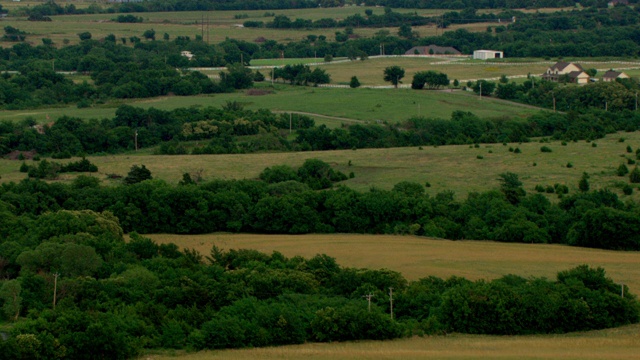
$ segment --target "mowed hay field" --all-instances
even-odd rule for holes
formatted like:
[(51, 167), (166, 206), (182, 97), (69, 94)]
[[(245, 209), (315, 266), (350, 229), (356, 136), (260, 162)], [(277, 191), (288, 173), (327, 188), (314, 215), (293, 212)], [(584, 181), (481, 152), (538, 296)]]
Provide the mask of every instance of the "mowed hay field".
[[(360, 191), (366, 191), (373, 187), (389, 189), (401, 181), (413, 181), (421, 184), (430, 183), (426, 191), (432, 195), (448, 190), (454, 191), (458, 199), (462, 199), (470, 192), (478, 192), (499, 188), (498, 176), (502, 172), (513, 172), (518, 174), (527, 192), (533, 193), (536, 185), (566, 184), (572, 193), (578, 191), (577, 185), (584, 171), (590, 175), (591, 189), (609, 188), (620, 196), (623, 200), (640, 198), (638, 189), (630, 196), (622, 194), (621, 185), (629, 182), (629, 177), (617, 177), (614, 170), (628, 158), (635, 158), (635, 154), (625, 152), (628, 145), (635, 151), (640, 145), (640, 132), (613, 134), (596, 141), (596, 147), (586, 141), (570, 142), (564, 146), (558, 141), (542, 144), (538, 142), (482, 145), (478, 148), (462, 145), (417, 148), (419, 147), (326, 151), (220, 155), (181, 155), (169, 156), (151, 155), (151, 150), (125, 154), (86, 157), (99, 167), (99, 173), (93, 174), (107, 183), (106, 174), (126, 175), (133, 164), (144, 164), (152, 173), (154, 177), (174, 184), (181, 180), (183, 173), (202, 170), (205, 180), (218, 179), (255, 179), (266, 167), (285, 164), (295, 167), (302, 165), (306, 159), (317, 158), (329, 163), (336, 169), (346, 173), (354, 172), (355, 177), (340, 183)], [(0, 159), (0, 182), (19, 181), (27, 176), (19, 171), (20, 161)], [(69, 181), (78, 174), (61, 174), (61, 181)], [(543, 153), (539, 150), (543, 146), (551, 147), (552, 153)], [(521, 153), (510, 152), (509, 148), (519, 148)], [(79, 159), (66, 160), (55, 160), (63, 163)], [(557, 196), (547, 194), (554, 202)], [(625, 138), (625, 142), (619, 142), (619, 138)]]
[(400, 272), (410, 281), (429, 276), (444, 278), (459, 276), (474, 280), (481, 279), (494, 279), (507, 274), (514, 274), (526, 277), (546, 277), (553, 280), (558, 272), (583, 264), (603, 267), (615, 282), (627, 285), (632, 293), (640, 295), (640, 252), (626, 252), (584, 248), (559, 245), (507, 243), (484, 241), (451, 241), (412, 236), (343, 234), (277, 235), (219, 233), (221, 234), (189, 235), (157, 234), (145, 235), (158, 243), (174, 243), (183, 248), (195, 249), (207, 256), (214, 244), (222, 249), (253, 249), (268, 253), (278, 251), (289, 257), (298, 255), (309, 258), (319, 254), (326, 254), (335, 258), (341, 266), (374, 269), (385, 268)]
[(211, 359), (228, 360), (243, 359), (280, 360), (299, 359), (322, 360), (364, 359), (371, 360), (418, 359), (448, 360), (471, 359), (491, 359), (514, 360), (545, 359), (579, 360), (588, 359), (636, 359), (640, 351), (640, 325), (632, 325), (619, 328), (597, 331), (559, 335), (517, 336), (495, 336), (452, 334), (446, 336), (418, 337), (385, 341), (369, 341), (338, 343), (314, 343), (299, 345), (236, 350), (206, 351), (195, 353), (178, 353), (171, 355), (145, 355), (140, 359), (153, 360), (206, 360)]
[[(488, 63), (468, 60), (453, 61), (449, 58), (427, 57), (417, 57), (413, 58), (373, 58), (362, 61), (343, 62), (334, 64), (318, 65), (331, 76), (332, 83), (343, 84), (349, 84), (351, 77), (356, 75), (362, 85), (390, 85), (385, 83), (382, 75), (386, 67), (393, 66), (399, 66), (405, 69), (405, 76), (401, 81), (409, 86), (416, 72), (432, 70), (447, 74), (451, 82), (457, 79), (464, 82), (468, 80), (485, 79), (499, 79), (502, 75), (511, 76), (525, 76), (530, 73), (535, 76), (539, 76), (553, 63), (546, 61), (537, 61), (533, 63), (509, 62)], [(461, 86), (467, 85), (463, 82)]]

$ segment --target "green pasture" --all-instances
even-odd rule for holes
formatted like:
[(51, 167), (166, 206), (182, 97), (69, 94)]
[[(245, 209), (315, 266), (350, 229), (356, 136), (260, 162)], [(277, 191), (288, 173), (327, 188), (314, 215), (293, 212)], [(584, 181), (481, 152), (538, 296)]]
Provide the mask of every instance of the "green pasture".
[[(8, 111), (0, 111), (0, 119), (18, 120), (30, 117), (41, 123), (49, 122), (47, 115), (52, 119), (65, 115), (88, 119), (113, 117), (117, 106), (124, 103), (145, 108), (153, 107), (169, 111), (178, 107), (201, 106), (222, 106), (228, 101), (236, 101), (253, 110), (264, 108), (274, 111), (296, 111), (357, 120), (398, 122), (414, 116), (423, 116), (449, 118), (452, 112), (458, 110), (470, 111), (481, 117), (493, 117), (506, 116), (525, 117), (538, 111), (540, 109), (496, 99), (479, 98), (469, 93), (461, 91), (419, 91), (408, 89), (365, 89), (300, 87), (276, 84), (274, 92), (266, 95), (249, 95), (245, 92), (199, 96), (178, 97), (174, 96), (123, 102), (116, 102), (95, 107), (79, 109), (74, 106), (52, 108)], [(268, 88), (270, 84), (262, 84)]]
[[(145, 164), (156, 178), (163, 179), (171, 183), (177, 183), (185, 172), (203, 171), (205, 179), (221, 178), (230, 179), (256, 178), (264, 168), (275, 165), (286, 164), (296, 167), (301, 165), (306, 159), (317, 158), (329, 163), (335, 168), (346, 173), (354, 172), (355, 177), (341, 183), (361, 191), (367, 191), (372, 187), (391, 189), (397, 182), (408, 181), (431, 185), (425, 190), (432, 195), (448, 190), (454, 191), (459, 199), (471, 192), (479, 192), (499, 188), (498, 175), (504, 172), (513, 172), (519, 175), (526, 191), (533, 194), (536, 185), (566, 184), (572, 194), (578, 191), (578, 183), (583, 172), (588, 172), (592, 189), (608, 188), (617, 193), (623, 199), (639, 199), (638, 187), (631, 196), (623, 195), (621, 189), (622, 185), (628, 183), (628, 177), (617, 177), (615, 171), (619, 165), (635, 155), (626, 153), (627, 144), (634, 150), (640, 146), (640, 132), (615, 134), (596, 141), (596, 147), (586, 141), (572, 142), (563, 147), (558, 141), (542, 144), (538, 142), (482, 145), (478, 148), (462, 145), (452, 146), (346, 150), (314, 152), (296, 152), (231, 155), (186, 155), (166, 156), (152, 155), (151, 149), (128, 154), (87, 157), (101, 169), (96, 176), (104, 180), (108, 174), (126, 175), (133, 164)], [(2, 159), (0, 163), (1, 181), (18, 181), (25, 178), (25, 174), (18, 172), (21, 162)], [(73, 179), (77, 174), (63, 174), (61, 181)], [(544, 145), (552, 148), (552, 153), (544, 153), (539, 150)], [(521, 149), (521, 153), (510, 152), (509, 147)], [(557, 196), (550, 194), (550, 199), (554, 200)], [(621, 137), (625, 138), (625, 142), (618, 142)]]

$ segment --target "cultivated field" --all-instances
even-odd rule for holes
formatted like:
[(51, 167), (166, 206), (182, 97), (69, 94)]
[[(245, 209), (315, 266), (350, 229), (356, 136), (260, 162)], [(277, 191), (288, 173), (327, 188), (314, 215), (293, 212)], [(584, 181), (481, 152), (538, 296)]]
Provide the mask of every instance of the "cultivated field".
[(365, 359), (374, 360), (411, 359), (449, 360), (468, 359), (498, 359), (507, 360), (550, 359), (573, 360), (596, 359), (634, 359), (640, 351), (640, 325), (633, 325), (614, 329), (559, 335), (515, 336), (493, 336), (452, 334), (445, 336), (403, 339), (384, 341), (367, 341), (343, 343), (308, 344), (289, 346), (236, 350), (208, 351), (190, 354), (158, 355), (145, 355), (141, 359), (156, 360), (193, 360), (218, 359), (222, 360), (241, 359), (283, 360), (296, 359), (327, 360)]
[[(145, 164), (156, 178), (163, 179), (171, 183), (177, 183), (184, 173), (203, 169), (205, 179), (221, 178), (230, 179), (256, 178), (265, 167), (283, 164), (299, 167), (308, 158), (319, 158), (345, 173), (354, 172), (356, 177), (340, 183), (361, 191), (366, 191), (372, 187), (390, 189), (400, 181), (411, 181), (423, 184), (429, 182), (431, 186), (425, 190), (432, 195), (447, 190), (453, 190), (458, 198), (464, 198), (468, 193), (495, 189), (499, 186), (498, 174), (509, 171), (518, 174), (528, 192), (533, 192), (536, 185), (566, 184), (572, 193), (578, 191), (577, 185), (583, 172), (589, 173), (591, 189), (609, 188), (622, 198), (638, 200), (640, 196), (637, 189), (632, 196), (622, 195), (621, 185), (629, 182), (627, 177), (619, 177), (614, 174), (619, 165), (635, 155), (626, 153), (626, 145), (631, 146), (634, 150), (640, 146), (640, 132), (615, 134), (596, 141), (597, 147), (585, 141), (571, 142), (564, 146), (557, 142), (542, 144), (537, 142), (518, 144), (498, 144), (482, 145), (478, 148), (463, 145), (416, 148), (364, 149), (315, 152), (300, 152), (233, 155), (185, 155), (167, 156), (151, 155), (151, 150), (112, 156), (89, 156), (89, 160), (97, 165), (100, 171), (96, 176), (107, 182), (106, 175), (112, 173), (125, 175), (133, 164)], [(18, 172), (21, 162), (3, 159), (0, 163), (1, 182), (18, 181), (24, 178), (26, 174)], [(540, 148), (543, 144), (554, 150), (550, 153), (541, 153)], [(63, 174), (61, 178), (64, 182), (72, 179), (75, 175)], [(522, 149), (520, 154), (508, 151), (509, 147)], [(618, 142), (621, 137), (626, 138), (624, 142)], [(555, 195), (550, 195), (551, 200), (556, 199)], [(484, 159), (476, 159), (479, 154)], [(353, 166), (347, 166), (350, 160)]]
[[(298, 18), (314, 20), (325, 18), (340, 20), (355, 14), (365, 15), (365, 10), (372, 10), (374, 14), (382, 15), (385, 10), (381, 7), (347, 6), (340, 8), (324, 8), (273, 10), (253, 10), (166, 12), (132, 13), (136, 16), (144, 18), (142, 23), (119, 23), (114, 20), (119, 14), (100, 14), (52, 16), (52, 22), (28, 22), (25, 17), (12, 17), (2, 20), (3, 27), (9, 25), (28, 32), (27, 42), (36, 45), (41, 44), (41, 38), (51, 38), (57, 46), (61, 46), (66, 39), (72, 44), (79, 42), (77, 34), (86, 31), (91, 32), (94, 39), (100, 39), (112, 33), (119, 39), (135, 36), (141, 37), (145, 30), (154, 29), (160, 39), (165, 32), (173, 39), (177, 36), (188, 36), (193, 39), (197, 35), (202, 35), (204, 40), (213, 43), (221, 42), (227, 38), (249, 41), (253, 41), (260, 37), (283, 42), (301, 40), (310, 34), (326, 36), (328, 40), (334, 41), (335, 33), (343, 28), (315, 29), (289, 29), (243, 28), (239, 26), (246, 21), (257, 21), (268, 22), (272, 20), (273, 16), (265, 16), (265, 12), (279, 15), (285, 15), (294, 20)], [(4, 0), (0, 2), (5, 9), (10, 10), (10, 15), (19, 14), (19, 9), (41, 4), (41, 1), (25, 1), (19, 2)], [(498, 25), (494, 23), (472, 23), (470, 24), (453, 24), (443, 31), (453, 31), (463, 28), (469, 31), (478, 32), (486, 31), (487, 27)], [(436, 16), (452, 10), (434, 9), (394, 9), (393, 12), (416, 13), (421, 16)], [(397, 26), (384, 28), (356, 28), (354, 33), (362, 37), (371, 37), (382, 29), (388, 30), (393, 34), (397, 33)], [(442, 33), (443, 29), (437, 29), (433, 24), (413, 28), (422, 36), (435, 36)], [(109, 5), (99, 1), (67, 1), (58, 3), (63, 6), (72, 2), (77, 8), (84, 8), (92, 5), (105, 8)], [(0, 42), (0, 46), (12, 46), (14, 43)], [(541, 9), (541, 11), (556, 11), (556, 9)], [(236, 19), (236, 15), (244, 18)]]

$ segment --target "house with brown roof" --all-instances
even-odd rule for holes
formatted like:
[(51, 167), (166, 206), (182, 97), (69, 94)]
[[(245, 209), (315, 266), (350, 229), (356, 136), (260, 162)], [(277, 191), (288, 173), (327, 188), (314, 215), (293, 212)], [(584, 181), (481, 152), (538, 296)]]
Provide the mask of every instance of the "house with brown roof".
[(542, 76), (543, 79), (550, 81), (558, 82), (567, 80), (566, 81), (579, 84), (585, 84), (589, 82), (590, 77), (579, 64), (573, 63), (562, 62), (558, 62), (546, 70), (546, 71)]
[(461, 55), (461, 52), (456, 49), (452, 47), (445, 47), (434, 45), (430, 45), (428, 46), (419, 46), (413, 47), (404, 53), (407, 55)]
[(608, 70), (610, 71), (605, 72), (602, 77), (602, 81), (609, 82), (615, 81), (617, 79), (626, 79), (630, 78), (628, 75), (623, 72), (619, 72), (612, 70)]

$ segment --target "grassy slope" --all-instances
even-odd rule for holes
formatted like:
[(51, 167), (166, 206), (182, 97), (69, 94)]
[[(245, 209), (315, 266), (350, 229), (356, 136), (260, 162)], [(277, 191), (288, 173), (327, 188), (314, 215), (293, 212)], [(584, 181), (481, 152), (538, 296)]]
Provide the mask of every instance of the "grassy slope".
[[(432, 195), (445, 190), (453, 190), (459, 198), (473, 191), (484, 191), (498, 187), (498, 174), (508, 171), (519, 174), (527, 192), (533, 192), (536, 185), (551, 185), (559, 183), (568, 185), (572, 193), (576, 191), (578, 182), (583, 172), (589, 172), (592, 189), (608, 187), (619, 193), (623, 199), (631, 198), (638, 199), (638, 190), (631, 196), (625, 196), (615, 187), (624, 182), (628, 182), (628, 177), (618, 177), (614, 173), (625, 157), (635, 155), (626, 153), (626, 146), (630, 145), (634, 150), (640, 146), (640, 132), (610, 135), (597, 141), (597, 148), (584, 141), (561, 146), (558, 141), (547, 144), (554, 151), (550, 153), (540, 153), (541, 143), (503, 144), (483, 145), (477, 149), (466, 145), (417, 148), (368, 149), (314, 152), (233, 155), (163, 156), (151, 155), (149, 150), (121, 155), (88, 157), (101, 171), (96, 175), (104, 180), (105, 174), (114, 173), (125, 175), (133, 164), (145, 164), (155, 177), (177, 184), (183, 173), (203, 168), (205, 179), (219, 178), (230, 179), (256, 178), (265, 167), (282, 164), (300, 166), (307, 158), (320, 158), (345, 173), (354, 172), (355, 178), (347, 180), (343, 184), (364, 192), (373, 186), (390, 190), (396, 183), (406, 180), (423, 184), (428, 181), (432, 186), (426, 190)], [(0, 163), (1, 181), (18, 181), (26, 176), (18, 171), (21, 162), (2, 159)], [(509, 147), (519, 147), (523, 153), (517, 154), (508, 151)], [(624, 144), (617, 141), (620, 137), (626, 137)], [(61, 179), (68, 179), (74, 175), (65, 174)], [(571, 161), (573, 168), (565, 167)], [(485, 159), (476, 159), (481, 154)], [(350, 159), (353, 166), (347, 165)]]
[[(379, 120), (397, 122), (419, 114), (432, 117), (449, 118), (452, 112), (456, 110), (470, 111), (481, 117), (495, 117), (505, 115), (524, 117), (538, 111), (538, 109), (494, 99), (485, 98), (481, 100), (466, 92), (418, 91), (407, 89), (339, 89), (304, 87), (296, 87), (276, 84), (276, 90), (273, 94), (258, 96), (249, 96), (242, 92), (227, 94), (218, 94), (206, 96), (164, 97), (125, 102), (131, 105), (147, 108), (154, 107), (165, 110), (191, 106), (220, 106), (229, 101), (239, 101), (249, 109), (266, 108), (275, 111), (301, 111), (325, 115), (372, 121)], [(116, 102), (106, 106), (79, 109), (75, 106), (11, 111), (0, 111), (0, 119), (19, 120), (31, 116), (41, 123), (49, 122), (47, 115), (52, 119), (65, 115), (87, 118), (113, 118), (117, 106), (123, 102)], [(261, 86), (269, 87), (269, 83)]]

